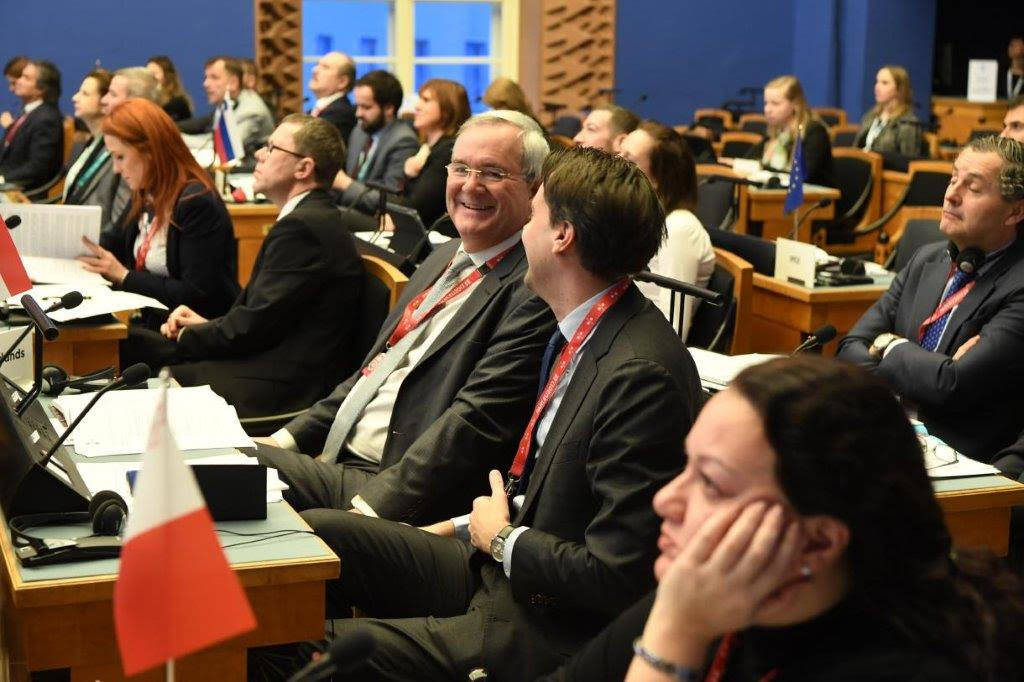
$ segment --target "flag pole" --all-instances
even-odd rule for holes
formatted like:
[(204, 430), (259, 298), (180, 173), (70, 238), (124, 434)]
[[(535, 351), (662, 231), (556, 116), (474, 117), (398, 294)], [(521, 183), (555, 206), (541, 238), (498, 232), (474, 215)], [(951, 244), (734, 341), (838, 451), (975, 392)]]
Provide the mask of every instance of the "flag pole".
[(174, 682), (175, 675), (174, 672), (174, 659), (168, 659), (165, 666), (166, 676), (166, 682)]

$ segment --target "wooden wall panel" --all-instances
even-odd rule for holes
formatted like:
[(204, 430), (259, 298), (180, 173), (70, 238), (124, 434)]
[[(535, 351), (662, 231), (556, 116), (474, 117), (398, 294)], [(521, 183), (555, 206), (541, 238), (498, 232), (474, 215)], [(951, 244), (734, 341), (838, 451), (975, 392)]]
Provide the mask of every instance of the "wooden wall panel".
[(262, 91), (271, 94), (271, 99), (276, 100), (276, 117), (303, 111), (302, 52), (302, 0), (254, 0), (256, 60), (260, 73)]
[(601, 91), (614, 88), (615, 32), (616, 0), (545, 0), (543, 11), (542, 51), (540, 92), (542, 109), (553, 104), (560, 104), (566, 107), (561, 113), (576, 112), (583, 108), (609, 101), (609, 94)]

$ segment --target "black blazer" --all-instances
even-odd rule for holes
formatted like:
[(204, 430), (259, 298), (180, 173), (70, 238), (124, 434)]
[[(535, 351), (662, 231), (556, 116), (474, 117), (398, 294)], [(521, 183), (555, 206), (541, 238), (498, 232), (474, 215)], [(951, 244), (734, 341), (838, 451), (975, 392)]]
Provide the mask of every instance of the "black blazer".
[[(72, 178), (73, 186), (69, 188), (68, 197), (63, 201), (67, 205), (97, 205), (101, 207), (101, 233), (110, 233), (116, 228), (119, 221), (130, 205), (132, 194), (131, 190), (114, 171), (112, 159), (109, 155), (91, 177), (86, 178), (82, 176), (94, 159), (87, 159), (76, 178)], [(72, 160), (69, 166), (74, 163), (88, 145), (83, 144), (74, 146), (72, 152)], [(101, 142), (93, 154), (102, 154), (105, 148)]]
[(61, 168), (63, 157), (63, 120), (59, 110), (54, 104), (44, 102), (29, 114), (17, 130), (9, 143), (0, 142), (0, 175), (4, 176), (5, 181), (30, 189), (44, 184), (55, 177)]
[(355, 110), (349, 100), (347, 95), (343, 95), (334, 101), (320, 112), (318, 117), (323, 119), (329, 122), (336, 127), (341, 135), (343, 142), (347, 144), (352, 130), (356, 124)]
[[(543, 350), (556, 325), (548, 305), (530, 293), (521, 282), (527, 265), (523, 245), (519, 244), (480, 281), (437, 339), (403, 381), (396, 398), (379, 474), (360, 488), (359, 494), (382, 518), (421, 524), (463, 514), (474, 496), (487, 492), (487, 471), (508, 466), (533, 407)], [(360, 375), (357, 371), (323, 400), (285, 427), (305, 454), (320, 453), (338, 409)], [(407, 304), (441, 275), (459, 246), (457, 239), (439, 248), (416, 270), (362, 366), (382, 350)]]
[(241, 416), (277, 414), (304, 408), (328, 394), (359, 359), (350, 357), (354, 325), (357, 319), (364, 270), (351, 235), (340, 227), (340, 214), (327, 192), (317, 188), (271, 229), (256, 259), (251, 279), (226, 315), (183, 330), (178, 340), (179, 352), (186, 358), (203, 361), (191, 366), (182, 365), (175, 368), (175, 376), (185, 384), (209, 383), (217, 393), (237, 407)]
[[(821, 122), (812, 118), (805, 127), (802, 148), (804, 164), (805, 182), (828, 187), (838, 187), (834, 167), (831, 143), (827, 130)], [(746, 156), (758, 160), (762, 158), (766, 141), (762, 141), (753, 146)], [(774, 169), (788, 172), (790, 168)]]
[(685, 461), (684, 440), (701, 403), (699, 378), (692, 358), (659, 310), (632, 285), (606, 314), (586, 345), (532, 469), (522, 509), (512, 517), (512, 525), (529, 527), (514, 542), (509, 579), (498, 563), (487, 559), (481, 569), (482, 589), (474, 596), (473, 605), (489, 611), (482, 655), (483, 666), (491, 671), (516, 670), (513, 679), (532, 680), (571, 654), (653, 586), (653, 565), (660, 522), (651, 506), (654, 493), (682, 470)]
[[(887, 292), (866, 312), (840, 344), (838, 358), (871, 367), (891, 383), (896, 392), (918, 407), (918, 415), (931, 432), (970, 457), (988, 462), (994, 453), (1013, 442), (1021, 431), (1024, 397), (1021, 386), (1024, 381), (1024, 239), (1020, 238), (978, 279), (976, 285), (954, 311), (936, 352), (925, 351), (919, 344), (919, 325), (935, 310), (950, 273), (950, 260), (945, 242), (923, 246), (897, 276)], [(867, 353), (872, 342), (881, 332), (892, 332), (911, 341), (893, 348), (878, 365)], [(962, 344), (980, 333), (980, 342), (957, 362), (951, 358)]]
[(175, 121), (183, 121), (192, 117), (192, 111), (187, 100), (184, 96), (176, 96), (167, 101), (163, 106), (163, 110)]
[(167, 231), (167, 277), (148, 272), (135, 270), (134, 244), (138, 233), (137, 223), (127, 220), (127, 213), (122, 217), (118, 229), (101, 237), (102, 245), (113, 253), (129, 272), (121, 287), (126, 291), (142, 294), (159, 300), (172, 310), (179, 305), (187, 305), (208, 320), (222, 315), (229, 309), (239, 290), (237, 282), (237, 249), (230, 217), (220, 197), (196, 182), (184, 188), (173, 211), (172, 224)]
[(443, 137), (435, 142), (418, 176), (407, 180), (404, 193), (391, 199), (396, 203), (414, 208), (419, 214), (424, 225), (429, 226), (446, 213), (446, 200), (447, 166), (451, 161), (453, 147), (455, 141), (455, 137)]

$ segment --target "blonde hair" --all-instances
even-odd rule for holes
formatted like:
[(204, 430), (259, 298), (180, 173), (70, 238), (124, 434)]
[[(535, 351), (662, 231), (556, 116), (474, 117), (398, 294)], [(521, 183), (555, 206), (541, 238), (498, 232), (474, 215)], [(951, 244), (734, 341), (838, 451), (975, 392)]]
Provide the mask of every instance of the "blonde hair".
[[(909, 75), (907, 71), (904, 67), (892, 64), (888, 64), (881, 67), (878, 71), (887, 70), (890, 74), (896, 86), (896, 104), (890, 117), (894, 119), (906, 114), (910, 109), (912, 97), (912, 92)], [(876, 117), (882, 113), (883, 105), (877, 103), (872, 111)]]
[[(771, 80), (765, 85), (764, 89), (781, 91), (786, 100), (792, 104), (795, 110), (793, 129), (805, 128), (814, 116), (808, 105), (802, 85), (796, 76), (790, 75), (784, 75)], [(775, 137), (782, 131), (774, 126), (770, 126), (768, 132), (770, 139)]]
[(500, 77), (490, 83), (482, 98), (483, 102), (493, 109), (498, 110), (512, 110), (520, 112), (535, 120), (536, 118), (522, 88), (514, 81), (508, 78)]

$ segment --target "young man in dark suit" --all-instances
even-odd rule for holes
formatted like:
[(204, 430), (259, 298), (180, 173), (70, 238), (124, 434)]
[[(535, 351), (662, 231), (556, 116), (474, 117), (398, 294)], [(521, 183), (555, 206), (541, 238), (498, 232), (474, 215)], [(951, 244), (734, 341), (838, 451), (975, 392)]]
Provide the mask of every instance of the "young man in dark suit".
[(986, 461), (1017, 438), (1024, 412), (1024, 394), (1020, 389), (1024, 373), (1024, 241), (1019, 235), (1024, 221), (1024, 145), (1012, 139), (989, 137), (971, 141), (955, 161), (951, 181), (945, 195), (940, 228), (950, 243), (923, 246), (895, 279), (887, 292), (866, 312), (840, 344), (838, 358), (868, 366), (887, 380), (932, 433), (968, 456)]
[(352, 88), (355, 78), (355, 62), (347, 55), (340, 52), (330, 52), (321, 57), (314, 68), (308, 86), (317, 98), (309, 114), (326, 120), (337, 128), (343, 140), (348, 140), (356, 123), (355, 110), (348, 98), (348, 93)]
[(343, 155), (343, 144), (336, 130), (329, 123), (300, 113), (286, 117), (271, 136), (267, 146), (257, 152), (254, 187), (281, 208), (278, 218), (262, 245), (249, 282), (227, 313), (209, 321), (185, 305), (174, 309), (160, 331), (175, 343), (172, 374), (183, 385), (208, 384), (238, 409), (240, 416), (260, 416), (300, 410), (326, 395), (358, 358), (349, 357), (361, 292), (363, 268), (350, 234), (341, 228), (338, 212), (326, 191)]
[(408, 523), (427, 524), (462, 512), (473, 497), (486, 491), (486, 473), (490, 468), (506, 466), (531, 409), (544, 344), (556, 324), (547, 306), (522, 285), (526, 264), (521, 235), (548, 148), (538, 124), (520, 113), (498, 111), (476, 116), (461, 128), (452, 155), (459, 168), (485, 169), (487, 175), (450, 173), (446, 190), (447, 209), (461, 237), (440, 247), (417, 269), (385, 323), (362, 367), (318, 404), (261, 443), (257, 454), (266, 465), (277, 468), (290, 486), (285, 498), (299, 510), (311, 508), (351, 509)]
[(378, 70), (367, 73), (357, 81), (353, 91), (355, 102), (355, 114), (360, 123), (353, 129), (348, 141), (348, 154), (343, 170), (338, 173), (333, 185), (339, 204), (366, 213), (371, 213), (376, 209), (379, 199), (379, 190), (369, 188), (364, 182), (369, 181), (385, 184), (397, 192), (402, 191), (405, 178), (404, 169), (405, 161), (416, 153), (420, 146), (416, 134), (411, 127), (397, 118), (403, 97), (402, 86), (394, 75), (386, 71)]
[(61, 90), (60, 72), (55, 65), (47, 61), (29, 61), (14, 84), (14, 92), (24, 103), (23, 112), (8, 125), (0, 144), (0, 184), (14, 183), (28, 190), (42, 185), (56, 176), (63, 162), (63, 121), (57, 105)]
[(651, 185), (633, 164), (598, 150), (575, 148), (554, 153), (545, 164), (542, 187), (533, 200), (533, 215), (522, 236), (529, 263), (526, 282), (551, 308), (559, 324), (545, 355), (533, 417), (522, 437), (507, 479), (498, 471), (489, 472), (490, 494), (475, 499), (470, 515), (430, 526), (433, 533), (391, 522), (316, 509), (303, 515), (340, 556), (345, 575), (332, 586), (341, 604), (357, 606), (371, 616), (393, 620), (357, 619), (343, 623), (339, 637), (366, 627), (377, 642), (376, 650), (353, 679), (463, 680), (475, 668), (487, 669), (492, 680), (531, 680), (555, 667), (652, 586), (658, 522), (651, 506), (653, 494), (683, 468), (683, 441), (700, 405), (700, 387), (694, 363), (672, 328), (630, 280), (655, 254), (664, 235), (664, 212)]

